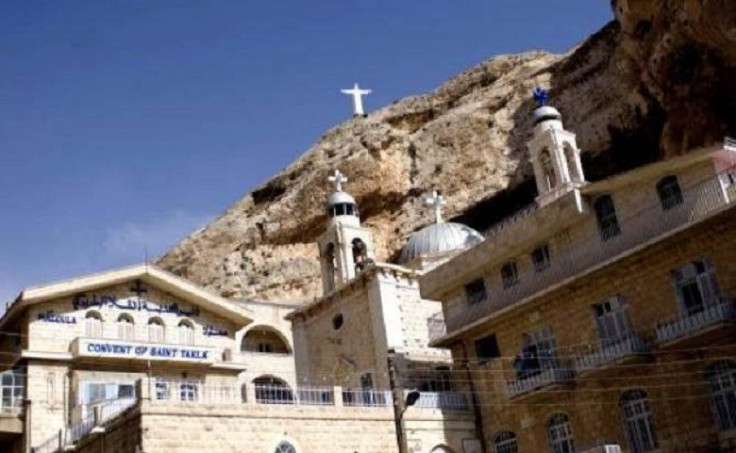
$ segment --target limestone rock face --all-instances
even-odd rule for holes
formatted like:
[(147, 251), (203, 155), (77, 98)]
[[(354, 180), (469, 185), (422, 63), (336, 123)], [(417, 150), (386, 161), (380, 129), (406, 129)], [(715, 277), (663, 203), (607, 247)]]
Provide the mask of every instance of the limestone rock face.
[(455, 217), (481, 231), (513, 209), (531, 201), (535, 193), (525, 144), (531, 131), (532, 89), (537, 85), (551, 88), (551, 102), (562, 112), (566, 128), (576, 132), (588, 180), (723, 140), (723, 135), (736, 132), (736, 6), (732, 0), (612, 0), (615, 20), (564, 56), (535, 52), (493, 58), (456, 76), (429, 94), (407, 98), (360, 118), (352, 119), (330, 130), (307, 152), (261, 187), (241, 199), (208, 226), (192, 234), (159, 260), (160, 266), (226, 296), (282, 300), (308, 300), (320, 295), (319, 268), (315, 240), (325, 225), (324, 201), (329, 187), (325, 178), (337, 167), (350, 178), (347, 188), (360, 205), (362, 222), (374, 230), (377, 259), (394, 260), (410, 233), (433, 220), (431, 214), (421, 207), (422, 195), (435, 188), (448, 200), (445, 218)]

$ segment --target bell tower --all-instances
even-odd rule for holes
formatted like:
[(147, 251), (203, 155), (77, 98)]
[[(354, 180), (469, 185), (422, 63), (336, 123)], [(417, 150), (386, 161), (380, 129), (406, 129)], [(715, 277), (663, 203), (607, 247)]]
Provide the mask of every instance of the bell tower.
[(533, 136), (528, 145), (533, 166), (538, 193), (537, 201), (541, 207), (548, 204), (572, 190), (580, 187), (586, 183), (580, 157), (580, 151), (577, 146), (575, 134), (564, 129), (560, 112), (552, 106), (545, 105), (549, 94), (544, 90), (537, 87), (534, 91), (534, 97), (540, 106), (534, 111), (534, 127)]
[(323, 293), (327, 294), (353, 278), (367, 266), (374, 262), (371, 231), (361, 226), (357, 204), (351, 195), (343, 191), (343, 184), (349, 180), (336, 169), (334, 173), (327, 180), (335, 186), (335, 191), (328, 196), (326, 206), (328, 219), (326, 231), (318, 239), (322, 279), (323, 283)]

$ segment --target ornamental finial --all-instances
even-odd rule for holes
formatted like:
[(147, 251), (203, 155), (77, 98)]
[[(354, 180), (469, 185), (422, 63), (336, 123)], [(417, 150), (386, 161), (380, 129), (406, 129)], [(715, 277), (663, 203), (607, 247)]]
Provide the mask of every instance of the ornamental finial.
[(340, 171), (336, 169), (333, 175), (329, 176), (328, 179), (329, 182), (334, 184), (336, 192), (342, 192), (342, 184), (348, 182), (348, 178), (343, 175)]
[(533, 91), (533, 97), (540, 107), (545, 106), (549, 98), (549, 91), (545, 90), (540, 87), (536, 87)]
[(430, 196), (424, 199), (425, 205), (434, 208), (435, 219), (436, 223), (442, 223), (442, 206), (446, 204), (444, 199), (435, 189)]

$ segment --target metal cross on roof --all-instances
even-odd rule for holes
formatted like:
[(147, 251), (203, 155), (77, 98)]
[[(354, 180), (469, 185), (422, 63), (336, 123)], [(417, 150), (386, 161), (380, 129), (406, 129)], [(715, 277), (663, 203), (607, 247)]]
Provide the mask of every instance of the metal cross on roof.
[(434, 208), (435, 219), (436, 223), (442, 223), (442, 206), (446, 204), (444, 199), (435, 189), (429, 197), (425, 198), (425, 205)]
[(343, 175), (337, 168), (334, 172), (334, 174), (328, 177), (328, 181), (334, 184), (336, 192), (342, 192), (342, 184), (348, 182), (348, 178)]
[(549, 98), (549, 91), (545, 90), (540, 87), (536, 87), (533, 91), (533, 95), (534, 99), (538, 104), (540, 107), (546, 105), (547, 102)]
[(134, 293), (139, 297), (137, 298), (141, 298), (142, 295), (148, 292), (148, 291), (142, 284), (140, 280), (136, 280), (134, 286), (130, 288), (130, 291)]

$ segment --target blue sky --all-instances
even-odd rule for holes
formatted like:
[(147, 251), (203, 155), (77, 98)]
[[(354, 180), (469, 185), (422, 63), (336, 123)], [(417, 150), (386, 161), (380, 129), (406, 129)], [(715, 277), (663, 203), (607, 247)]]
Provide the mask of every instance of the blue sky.
[(426, 92), (457, 73), (493, 55), (538, 49), (562, 53), (613, 18), (607, 0), (502, 0), (236, 1), (115, 1), (9, 0), (0, 2), (0, 255), (0, 301), (12, 299), (24, 286), (142, 261), (145, 248), (154, 257), (223, 211), (230, 204), (304, 152), (324, 131), (350, 117), (350, 100), (338, 91), (356, 82), (375, 91), (364, 100), (369, 111), (406, 96)]

